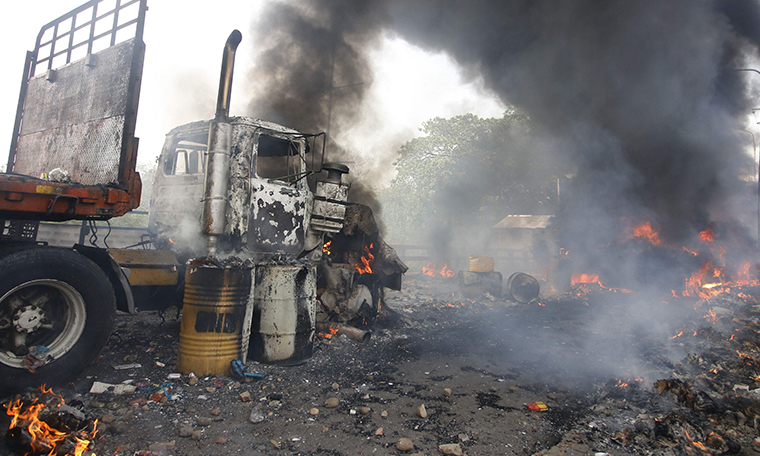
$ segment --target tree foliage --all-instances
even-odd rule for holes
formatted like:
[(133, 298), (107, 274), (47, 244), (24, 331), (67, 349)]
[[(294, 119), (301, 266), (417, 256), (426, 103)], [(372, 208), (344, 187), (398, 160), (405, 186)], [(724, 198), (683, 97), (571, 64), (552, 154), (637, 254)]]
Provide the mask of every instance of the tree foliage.
[(481, 118), (471, 113), (447, 119), (435, 118), (424, 123), (421, 129), (424, 135), (409, 141), (400, 148), (396, 163), (397, 174), (390, 186), (382, 192), (383, 217), (389, 231), (389, 238), (396, 242), (425, 243), (434, 227), (469, 226), (490, 227), (508, 214), (551, 214), (556, 204), (556, 180), (558, 164), (543, 158), (541, 144), (528, 117), (516, 112), (507, 112), (502, 118)]

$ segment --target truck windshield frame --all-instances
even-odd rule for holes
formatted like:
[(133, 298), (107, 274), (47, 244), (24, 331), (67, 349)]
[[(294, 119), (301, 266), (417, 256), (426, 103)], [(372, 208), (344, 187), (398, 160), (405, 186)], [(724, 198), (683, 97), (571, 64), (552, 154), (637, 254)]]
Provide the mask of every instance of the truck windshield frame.
[(279, 181), (294, 185), (310, 173), (304, 155), (309, 152), (302, 139), (270, 134), (266, 132), (258, 132), (255, 139), (256, 149), (255, 175), (259, 178)]
[(187, 138), (179, 138), (174, 141), (170, 152), (167, 154), (163, 164), (163, 173), (168, 176), (178, 175), (203, 174), (205, 173), (207, 151), (207, 145)]

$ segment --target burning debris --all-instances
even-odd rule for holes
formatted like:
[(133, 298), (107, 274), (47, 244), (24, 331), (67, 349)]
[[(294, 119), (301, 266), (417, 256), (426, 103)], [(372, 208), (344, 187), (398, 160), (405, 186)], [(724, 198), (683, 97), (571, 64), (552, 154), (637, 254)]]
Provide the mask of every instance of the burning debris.
[(374, 256), (371, 251), (375, 245), (371, 243), (370, 245), (364, 247), (365, 254), (360, 257), (360, 261), (356, 264), (355, 269), (361, 274), (372, 274), (373, 272), (371, 265), (374, 261)]
[[(680, 245), (663, 241), (659, 233), (650, 222), (644, 222), (627, 229), (615, 243), (599, 247), (600, 251), (605, 253), (594, 266), (575, 264), (572, 269), (590, 269), (596, 272), (575, 272), (571, 279), (572, 291), (577, 294), (588, 294), (592, 289), (624, 293), (651, 291), (663, 293), (667, 285), (678, 285), (668, 292), (673, 296), (696, 297), (704, 300), (738, 287), (758, 285), (757, 268), (752, 259), (754, 247), (746, 245), (740, 251), (735, 244), (730, 253), (721, 243), (713, 229), (709, 228), (700, 232), (695, 243)], [(605, 262), (610, 258), (631, 258), (638, 256), (645, 258), (636, 270), (629, 276), (630, 270), (618, 268)], [(671, 263), (671, 271), (657, 275), (658, 270), (645, 270), (655, 258), (660, 262)], [(606, 287), (607, 281), (619, 284), (629, 284), (625, 287)], [(566, 258), (572, 259), (573, 255), (566, 251)]]
[(346, 220), (342, 229), (322, 246), (323, 257), (319, 267), (319, 277), (318, 288), (320, 308), (318, 312), (317, 321), (343, 323), (360, 327), (364, 327), (373, 322), (381, 312), (385, 311), (383, 300), (383, 287), (400, 290), (402, 274), (408, 269), (395, 252), (380, 236), (370, 207), (354, 203), (347, 205), (345, 214)]
[(436, 263), (430, 262), (427, 265), (422, 267), (422, 273), (427, 276), (432, 277), (439, 277), (450, 278), (455, 276), (455, 272), (448, 268), (448, 263), (443, 263), (443, 265), (439, 267)]
[(37, 390), (21, 398), (15, 399), (5, 405), (6, 414), (12, 418), (5, 437), (8, 447), (19, 455), (28, 456), (56, 455), (61, 456), (83, 456), (92, 455), (92, 441), (97, 438), (98, 430), (97, 420), (87, 420), (82, 412), (65, 405), (63, 398), (42, 386)]
[(327, 339), (329, 339), (335, 336), (345, 335), (349, 338), (358, 342), (365, 342), (370, 339), (371, 335), (370, 331), (363, 330), (355, 327), (339, 323), (330, 323), (318, 322), (316, 326), (319, 335)]
[[(728, 454), (754, 449), (760, 354), (756, 333), (758, 313), (754, 287), (736, 288), (701, 302), (698, 297), (680, 296), (652, 306), (655, 320), (668, 311), (668, 322), (680, 318), (674, 331), (643, 337), (625, 320), (637, 293), (620, 294), (598, 289), (580, 298), (567, 293), (544, 301), (544, 307), (497, 297), (460, 300), (455, 281), (433, 281), (421, 276), (408, 279), (403, 291), (388, 291), (383, 300), (402, 316), (392, 327), (382, 312), (370, 338), (365, 333), (360, 346), (342, 331), (356, 329), (332, 322), (318, 322), (313, 360), (295, 367), (245, 362), (252, 371), (266, 371), (266, 377), (253, 384), (221, 376), (174, 375), (179, 319), (169, 319), (167, 328), (130, 319), (119, 325), (118, 339), (127, 343), (110, 344), (99, 365), (86, 372), (109, 384), (120, 384), (128, 371), (112, 368), (126, 363), (125, 355), (135, 353), (131, 390), (119, 396), (115, 391), (77, 395), (74, 386), (62, 389), (68, 404), (70, 395), (83, 402), (86, 416), (116, 415), (116, 424), (131, 430), (119, 433), (106, 432), (98, 444), (104, 454), (137, 452), (174, 445), (175, 452), (197, 455), (219, 452), (249, 451), (252, 445), (265, 453), (276, 442), (281, 451), (296, 453), (370, 451), (390, 447), (403, 435), (412, 439), (418, 451), (432, 452), (455, 441), (469, 454), (488, 454), (502, 445), (514, 453), (551, 455), (562, 449), (581, 453), (677, 455)], [(606, 313), (618, 316), (599, 328), (593, 320)], [(303, 438), (314, 426), (329, 427), (330, 431)], [(630, 347), (624, 355), (614, 348), (618, 346)], [(88, 398), (101, 402), (97, 409), (88, 402)], [(424, 402), (426, 418), (417, 412)], [(169, 398), (156, 393), (169, 389)], [(151, 367), (159, 359), (164, 367)], [(251, 423), (253, 414), (262, 421)], [(241, 427), (241, 434), (229, 431)]]

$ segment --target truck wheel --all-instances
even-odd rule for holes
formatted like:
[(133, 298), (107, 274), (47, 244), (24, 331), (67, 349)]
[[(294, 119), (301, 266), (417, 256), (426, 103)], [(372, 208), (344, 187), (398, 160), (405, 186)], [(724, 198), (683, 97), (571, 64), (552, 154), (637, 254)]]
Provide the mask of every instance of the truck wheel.
[(0, 392), (5, 394), (17, 392), (31, 386), (60, 384), (73, 378), (95, 359), (108, 340), (113, 328), (116, 308), (114, 291), (105, 273), (92, 261), (73, 250), (50, 247), (37, 247), (15, 252), (0, 258)]

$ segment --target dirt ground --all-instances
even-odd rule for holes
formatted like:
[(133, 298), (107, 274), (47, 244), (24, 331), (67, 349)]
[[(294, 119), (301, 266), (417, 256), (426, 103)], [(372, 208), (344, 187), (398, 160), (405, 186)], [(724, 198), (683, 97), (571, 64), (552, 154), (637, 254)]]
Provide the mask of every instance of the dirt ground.
[[(344, 337), (316, 338), (313, 358), (301, 365), (289, 367), (248, 363), (247, 370), (266, 374), (266, 378), (241, 383), (230, 377), (174, 378), (180, 324), (175, 307), (162, 314), (155, 312), (118, 316), (116, 331), (99, 359), (71, 384), (54, 388), (68, 405), (99, 421), (100, 436), (90, 449), (99, 455), (356, 455), (435, 454), (502, 455), (689, 454), (755, 454), (758, 425), (746, 409), (722, 405), (720, 417), (712, 426), (723, 435), (728, 451), (698, 452), (692, 447), (696, 439), (661, 427), (669, 418), (693, 433), (707, 431), (710, 417), (654, 384), (659, 379), (695, 379), (721, 360), (693, 360), (694, 353), (735, 353), (721, 332), (735, 331), (703, 319), (704, 305), (689, 299), (666, 303), (655, 298), (599, 291), (584, 295), (566, 295), (527, 305), (487, 296), (474, 300), (460, 300), (454, 282), (417, 276), (405, 278), (404, 291), (386, 293), (388, 313), (375, 324), (370, 341), (359, 343)], [(709, 308), (734, 313), (721, 325), (749, 325), (758, 319), (755, 298), (731, 296)], [(756, 384), (725, 377), (730, 368), (724, 360), (722, 388), (754, 404)], [(89, 393), (95, 381), (113, 384), (129, 381), (137, 388), (132, 394)], [(760, 348), (746, 346), (750, 334), (745, 334), (743, 352), (760, 355)], [(545, 403), (546, 411), (530, 411), (528, 403)], [(695, 333), (691, 338), (674, 338), (679, 330)], [(1, 454), (11, 454), (5, 440), (0, 446)], [(706, 389), (717, 400), (725, 392)], [(690, 361), (701, 373), (687, 372)], [(681, 418), (672, 418), (674, 411), (686, 414)], [(120, 368), (135, 363), (141, 367)]]

